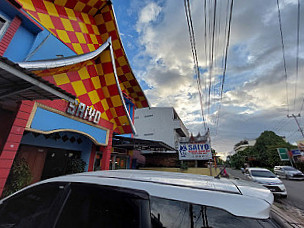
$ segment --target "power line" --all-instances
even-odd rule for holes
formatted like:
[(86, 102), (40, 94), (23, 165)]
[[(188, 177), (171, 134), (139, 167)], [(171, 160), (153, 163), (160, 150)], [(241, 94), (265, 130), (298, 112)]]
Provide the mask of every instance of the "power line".
[(294, 111), (295, 109), (296, 104), (297, 90), (298, 73), (299, 63), (299, 42), (300, 36), (299, 32), (300, 28), (300, 0), (298, 0), (297, 18), (297, 46), (296, 67), (296, 77), (295, 90), (294, 107)]
[(282, 117), (282, 119), (277, 121), (276, 124), (275, 122), (272, 128), (273, 131), (278, 131), (279, 127), (282, 126), (283, 122), (287, 122), (285, 121), (289, 120), (284, 117)]
[(301, 133), (304, 139), (304, 134), (303, 130), (300, 125), (297, 119), (299, 117), (301, 117), (300, 114), (296, 115), (292, 114), (293, 115), (287, 115), (288, 118), (292, 118), (292, 116), (295, 120), (299, 129), (299, 130)]
[(288, 123), (289, 122), (287, 118), (287, 121), (281, 124), (282, 125), (278, 127), (280, 128), (277, 129), (278, 132), (282, 130)]
[(304, 97), (303, 99), (300, 111), (299, 113), (301, 114), (302, 111), (304, 106)]
[(287, 136), (285, 137), (288, 138), (289, 138), (295, 135), (298, 131), (299, 130), (295, 130), (295, 131), (291, 133)]
[(289, 114), (289, 107), (288, 90), (288, 81), (287, 72), (286, 63), (285, 52), (285, 48), (282, 29), (281, 15), (280, 11), (279, 0), (277, 0), (278, 17), (279, 23), (280, 32), (281, 38), (281, 42), (283, 58), (283, 63), (285, 75), (286, 92), (287, 105), (288, 111), (288, 116)]
[(230, 6), (230, 12), (228, 26), (227, 41), (225, 51), (224, 67), (222, 80), (220, 96), (220, 102), (218, 111), (217, 116), (218, 114), (217, 120), (217, 124), (216, 128), (218, 128), (219, 120), (220, 116), (219, 115), (221, 107), (223, 95), (223, 91), (224, 87), (226, 73), (227, 67), (228, 51), (230, 39), (231, 27), (232, 16), (233, 8), (233, 4), (234, 0), (232, 0)]
[(212, 79), (213, 75), (213, 71), (214, 55), (214, 39), (216, 27), (216, 16), (217, 0), (214, 0), (214, 8), (212, 29), (212, 33), (211, 56), (211, 63), (209, 75), (210, 75), (209, 78), (210, 78), (209, 85), (208, 102), (208, 114), (210, 114), (211, 98)]
[(205, 131), (207, 131), (207, 128), (205, 120), (203, 106), (201, 90), (200, 75), (200, 73), (198, 61), (196, 48), (196, 44), (194, 30), (193, 26), (191, 13), (190, 4), (189, 0), (184, 0), (185, 12), (188, 26), (190, 41), (193, 58), (195, 68), (197, 77), (197, 82), (199, 97), (201, 109), (201, 112), (203, 120)]
[[(205, 0), (204, 3), (204, 44), (205, 60), (205, 64), (206, 68), (208, 64), (207, 57), (207, 33), (206, 35), (207, 29), (207, 14), (206, 9), (207, 11), (206, 3), (207, 1)], [(207, 85), (206, 84), (206, 80), (204, 76), (204, 87), (206, 92)]]

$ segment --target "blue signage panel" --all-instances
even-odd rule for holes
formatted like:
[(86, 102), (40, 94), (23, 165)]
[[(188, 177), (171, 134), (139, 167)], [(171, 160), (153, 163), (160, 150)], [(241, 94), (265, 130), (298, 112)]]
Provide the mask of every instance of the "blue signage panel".
[(301, 155), (301, 151), (297, 149), (292, 149), (294, 150), (291, 150), (293, 156), (300, 156)]
[(212, 154), (210, 145), (206, 143), (180, 143), (179, 146), (179, 160), (207, 160), (212, 159)]
[(34, 129), (41, 131), (46, 132), (54, 131), (64, 129), (72, 130), (89, 135), (96, 140), (98, 144), (101, 144), (106, 145), (107, 143), (106, 138), (107, 140), (107, 131), (103, 129), (86, 124), (56, 113), (46, 110), (42, 108), (38, 107), (37, 109), (34, 117), (31, 124), (31, 128)]

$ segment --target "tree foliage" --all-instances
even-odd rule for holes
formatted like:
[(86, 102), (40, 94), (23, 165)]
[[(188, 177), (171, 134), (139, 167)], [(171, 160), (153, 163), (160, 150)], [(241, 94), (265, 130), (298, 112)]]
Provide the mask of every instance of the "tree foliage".
[(32, 175), (27, 161), (23, 158), (20, 159), (16, 159), (13, 164), (6, 184), (3, 192), (2, 197), (5, 197), (17, 191), (30, 184), (30, 183), (32, 179)]
[(256, 166), (263, 167), (272, 168), (276, 165), (285, 165), (289, 163), (280, 161), (279, 154), (278, 156), (277, 148), (286, 148), (289, 150), (296, 148), (296, 146), (294, 146), (289, 143), (285, 142), (283, 138), (277, 135), (271, 131), (264, 131), (256, 140), (255, 145), (237, 153), (232, 156), (230, 162), (233, 167), (237, 168), (241, 168), (245, 163), (249, 163), (251, 167), (252, 166)]

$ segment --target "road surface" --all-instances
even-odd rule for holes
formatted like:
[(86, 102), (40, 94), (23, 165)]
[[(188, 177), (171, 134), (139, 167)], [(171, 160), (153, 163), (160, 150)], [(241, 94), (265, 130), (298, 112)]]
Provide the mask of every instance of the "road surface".
[[(290, 180), (281, 179), (285, 186), (287, 190), (288, 196), (286, 199), (280, 198), (276, 198), (276, 201), (282, 203), (282, 204), (292, 206), (304, 211), (304, 181), (300, 181)], [(240, 170), (236, 170), (229, 168), (227, 168), (227, 172), (232, 176), (240, 179), (247, 180), (245, 176), (245, 175), (242, 174)]]

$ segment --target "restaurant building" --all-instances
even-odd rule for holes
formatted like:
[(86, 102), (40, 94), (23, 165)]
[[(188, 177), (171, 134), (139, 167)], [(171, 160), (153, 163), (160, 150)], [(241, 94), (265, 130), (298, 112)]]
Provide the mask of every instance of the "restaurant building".
[[(70, 161), (77, 158), (85, 163), (85, 171), (110, 169), (112, 162), (111, 155), (113, 151), (112, 142), (113, 135), (134, 134), (135, 130), (133, 123), (135, 108), (141, 108), (148, 107), (148, 102), (141, 88), (132, 71), (124, 50), (120, 37), (111, 1), (101, 0), (44, 0), (0, 0), (0, 53), (1, 59), (0, 78), (6, 79), (7, 83), (0, 86), (0, 118), (4, 128), (0, 135), (0, 195), (1, 195), (14, 161), (19, 158), (26, 159), (32, 174), (32, 183), (50, 177), (65, 174)], [(5, 73), (5, 64), (10, 67), (11, 75), (30, 76), (37, 80), (40, 87), (44, 83), (61, 95), (53, 96), (43, 90), (37, 93), (37, 85), (21, 82), (13, 83), (10, 77)], [(122, 165), (126, 168), (132, 167), (132, 153), (129, 153), (129, 159), (124, 161)]]

